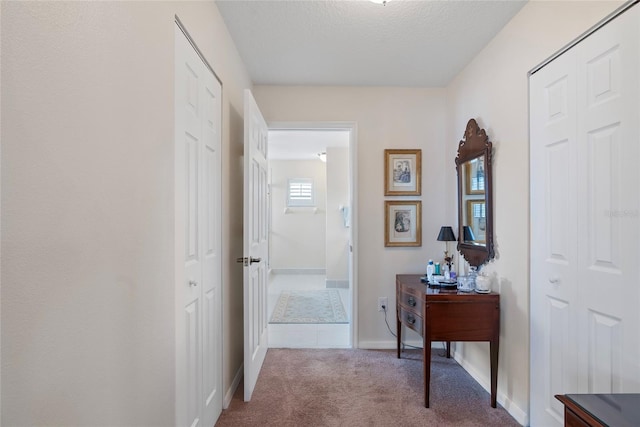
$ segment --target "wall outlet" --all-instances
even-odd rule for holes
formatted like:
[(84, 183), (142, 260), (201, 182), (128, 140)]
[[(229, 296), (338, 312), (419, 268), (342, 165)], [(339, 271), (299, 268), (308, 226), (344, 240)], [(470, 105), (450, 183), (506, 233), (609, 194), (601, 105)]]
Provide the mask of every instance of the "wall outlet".
[[(389, 310), (388, 302), (387, 297), (379, 297), (378, 300), (378, 311), (381, 312), (385, 310)], [(383, 310), (383, 305), (386, 308), (384, 309)]]

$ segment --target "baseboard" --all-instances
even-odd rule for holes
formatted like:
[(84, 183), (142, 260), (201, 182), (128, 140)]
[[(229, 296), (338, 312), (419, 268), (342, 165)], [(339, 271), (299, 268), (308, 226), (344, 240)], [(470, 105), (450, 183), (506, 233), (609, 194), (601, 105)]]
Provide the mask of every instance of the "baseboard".
[(270, 270), (272, 274), (283, 274), (302, 275), (306, 274), (311, 275), (326, 275), (326, 269), (316, 268), (302, 269), (298, 269), (274, 268)]
[[(382, 350), (397, 350), (397, 342), (395, 339), (392, 341), (359, 341), (357, 348), (361, 349)], [(409, 346), (416, 347), (421, 349), (423, 344), (423, 340), (411, 340), (407, 341), (404, 341), (405, 346)], [(440, 342), (432, 342), (431, 349), (443, 349), (443, 344)]]
[[(506, 411), (522, 426), (529, 426), (529, 417), (527, 412), (523, 410), (504, 394), (498, 390), (496, 398), (499, 404), (503, 406)], [(483, 375), (476, 369), (474, 365), (470, 363), (456, 352), (453, 352), (452, 356), (483, 388), (490, 393), (490, 379)]]
[(223, 409), (227, 409), (230, 405), (233, 397), (240, 383), (243, 378), (244, 367), (242, 364), (239, 369), (236, 373), (232, 382), (229, 389), (225, 395), (223, 403)]
[(348, 289), (349, 287), (349, 281), (347, 280), (331, 280), (327, 279), (326, 278), (325, 283), (326, 288), (337, 288)]

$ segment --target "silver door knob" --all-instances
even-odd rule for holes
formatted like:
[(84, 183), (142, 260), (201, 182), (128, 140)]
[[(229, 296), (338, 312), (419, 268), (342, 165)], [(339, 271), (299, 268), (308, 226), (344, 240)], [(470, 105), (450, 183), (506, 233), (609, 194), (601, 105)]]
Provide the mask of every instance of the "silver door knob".
[(190, 280), (189, 281), (189, 286), (192, 287), (198, 286), (197, 285), (197, 281), (196, 281), (192, 279)]
[(549, 278), (549, 282), (553, 284), (559, 284), (560, 282), (560, 278), (555, 276)]
[(243, 257), (241, 258), (237, 258), (236, 261), (238, 263), (243, 263), (244, 266), (248, 266), (254, 263), (258, 263), (261, 262), (261, 258), (247, 257)]

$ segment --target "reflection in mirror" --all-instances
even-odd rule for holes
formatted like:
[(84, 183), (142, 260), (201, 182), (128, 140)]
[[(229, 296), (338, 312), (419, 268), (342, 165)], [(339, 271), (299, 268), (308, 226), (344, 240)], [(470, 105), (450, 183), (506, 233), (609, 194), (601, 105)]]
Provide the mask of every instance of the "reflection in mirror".
[(483, 129), (479, 128), (475, 120), (470, 119), (465, 130), (464, 138), (459, 145), (456, 161), (458, 176), (458, 208), (459, 240), (458, 249), (470, 265), (479, 266), (493, 258), (493, 229), (491, 205), (492, 183), (491, 165), (492, 145)]
[(486, 217), (485, 180), (484, 167), (485, 156), (481, 155), (468, 161), (464, 162), (462, 170), (464, 177), (462, 181), (463, 188), (462, 197), (462, 202), (464, 206), (462, 226), (468, 228), (468, 238), (463, 232), (464, 242), (475, 245), (486, 245)]

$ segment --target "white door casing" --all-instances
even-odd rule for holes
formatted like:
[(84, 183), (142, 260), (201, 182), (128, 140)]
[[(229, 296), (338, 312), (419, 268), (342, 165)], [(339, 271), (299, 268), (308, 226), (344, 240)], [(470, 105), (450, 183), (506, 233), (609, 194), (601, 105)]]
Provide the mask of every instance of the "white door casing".
[(531, 425), (563, 425), (563, 408), (553, 395), (568, 393), (627, 393), (640, 391), (640, 319), (639, 311), (640, 211), (639, 177), (640, 95), (638, 84), (640, 49), (640, 7), (636, 6), (621, 15), (532, 76), (530, 80), (531, 154)]
[(243, 303), (244, 317), (244, 401), (250, 400), (268, 348), (267, 317), (267, 262), (269, 241), (268, 236), (268, 174), (267, 151), (268, 127), (250, 91), (245, 89), (244, 104), (244, 173), (243, 242), (244, 262), (243, 287), (244, 299)]
[(176, 316), (176, 426), (212, 426), (221, 413), (223, 400), (222, 385), (221, 240), (221, 85), (203, 61), (177, 24), (175, 30), (176, 57), (175, 62), (175, 97), (176, 119), (175, 156)]

